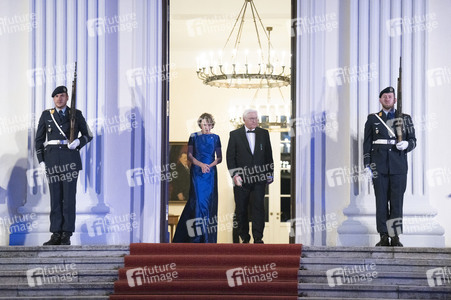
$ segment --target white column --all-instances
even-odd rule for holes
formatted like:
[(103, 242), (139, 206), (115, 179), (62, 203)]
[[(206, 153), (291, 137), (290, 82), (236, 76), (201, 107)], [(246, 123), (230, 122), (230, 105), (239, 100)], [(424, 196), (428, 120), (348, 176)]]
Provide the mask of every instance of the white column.
[(326, 13), (326, 2), (322, 0), (318, 1), (297, 1), (297, 12), (298, 18), (292, 22), (292, 32), (297, 36), (296, 93), (293, 97), (293, 101), (296, 101), (296, 109), (293, 113), (295, 119), (292, 119), (293, 131), (296, 142), (295, 150), (296, 164), (296, 176), (294, 182), (296, 186), (296, 228), (296, 243), (301, 243), (309, 245), (321, 245), (325, 243), (326, 237), (325, 232), (312, 230), (306, 228), (317, 224), (305, 224), (316, 217), (320, 217), (326, 215), (326, 208), (324, 188), (325, 179), (324, 175), (325, 137), (325, 131), (317, 130), (317, 126), (321, 126), (321, 116), (326, 114), (324, 86), (325, 70), (324, 65), (327, 52), (325, 46), (325, 31), (313, 32), (309, 23), (317, 16), (324, 17)]

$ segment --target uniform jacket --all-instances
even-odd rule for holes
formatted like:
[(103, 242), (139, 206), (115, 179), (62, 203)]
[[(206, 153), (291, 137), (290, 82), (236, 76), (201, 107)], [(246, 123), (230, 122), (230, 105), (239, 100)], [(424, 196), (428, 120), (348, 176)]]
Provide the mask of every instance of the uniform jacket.
[[(42, 112), (38, 125), (35, 141), (36, 152), (39, 163), (44, 161), (47, 168), (51, 168), (56, 165), (60, 166), (64, 166), (67, 164), (76, 163), (76, 170), (82, 170), (82, 165), (79, 150), (92, 140), (93, 136), (80, 110), (76, 110), (75, 123), (75, 137), (79, 139), (80, 144), (76, 149), (72, 150), (68, 149), (67, 145), (49, 145), (45, 146), (45, 141), (58, 140), (65, 140), (70, 138), (70, 109), (68, 106), (66, 109), (65, 118), (61, 119), (56, 109), (49, 109)], [(57, 122), (66, 136), (65, 138), (57, 127), (51, 116), (52, 111), (56, 122)]]
[[(403, 140), (408, 142), (408, 148), (402, 151), (398, 150), (395, 145), (387, 144), (373, 144), (373, 141), (380, 139), (396, 140), (396, 137), (390, 137), (388, 129), (384, 125), (374, 114), (370, 114), (367, 119), (364, 131), (364, 141), (363, 145), (364, 159), (364, 163), (365, 167), (370, 166), (373, 170), (383, 174), (407, 174), (408, 167), (407, 162), (407, 153), (413, 150), (416, 146), (415, 129), (410, 115), (403, 114)], [(394, 119), (387, 121), (387, 117), (385, 112), (382, 109), (377, 115), (392, 129), (396, 136), (395, 123)]]
[(241, 128), (231, 131), (228, 144), (226, 156), (228, 169), (232, 177), (238, 173), (244, 181), (244, 184), (249, 183), (266, 183), (267, 176), (273, 176), (274, 168), (271, 145), (268, 131), (259, 127), (255, 128), (255, 135), (256, 133), (254, 154), (252, 154), (246, 134), (244, 125)]

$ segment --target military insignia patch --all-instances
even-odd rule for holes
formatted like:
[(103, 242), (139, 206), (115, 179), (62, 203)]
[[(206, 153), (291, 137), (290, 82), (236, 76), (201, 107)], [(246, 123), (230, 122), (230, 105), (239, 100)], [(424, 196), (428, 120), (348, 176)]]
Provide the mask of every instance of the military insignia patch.
[(54, 114), (54, 109), (51, 109), (50, 112), (52, 114)]
[(379, 112), (379, 116), (381, 117), (382, 116), (382, 112)]

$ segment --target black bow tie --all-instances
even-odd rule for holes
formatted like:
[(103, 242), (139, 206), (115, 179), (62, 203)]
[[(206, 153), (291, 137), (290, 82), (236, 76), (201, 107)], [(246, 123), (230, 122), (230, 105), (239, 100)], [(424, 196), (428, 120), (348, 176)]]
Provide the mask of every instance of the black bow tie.
[(252, 130), (247, 130), (247, 133), (255, 133), (255, 130), (250, 131)]

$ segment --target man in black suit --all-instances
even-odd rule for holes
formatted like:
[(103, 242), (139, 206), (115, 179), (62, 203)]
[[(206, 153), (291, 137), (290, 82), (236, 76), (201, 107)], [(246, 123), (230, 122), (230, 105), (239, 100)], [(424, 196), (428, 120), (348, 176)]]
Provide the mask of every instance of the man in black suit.
[(243, 115), (244, 126), (231, 132), (227, 149), (227, 166), (234, 184), (234, 194), (236, 207), (235, 212), (238, 225), (238, 233), (244, 243), (249, 243), (250, 239), (249, 230), (248, 207), (251, 191), (254, 195), (252, 206), (252, 232), (254, 243), (263, 243), (263, 234), (265, 223), (265, 214), (264, 205), (265, 187), (273, 181), (274, 165), (272, 155), (272, 150), (268, 131), (258, 127), (258, 115), (256, 110), (246, 110)]
[(40, 118), (36, 134), (35, 144), (37, 157), (41, 167), (45, 170), (49, 184), (50, 198), (51, 202), (50, 225), (51, 239), (43, 245), (70, 245), (70, 238), (75, 229), (76, 188), (78, 176), (78, 172), (82, 169), (82, 165), (79, 150), (92, 140), (93, 136), (80, 110), (76, 110), (75, 115), (75, 135), (76, 139), (70, 144), (68, 140), (70, 133), (70, 117), (71, 111), (67, 104), (68, 99), (67, 88), (64, 86), (59, 86), (53, 91), (52, 96), (55, 107), (44, 111)]
[[(403, 246), (399, 240), (398, 233), (402, 233), (403, 202), (403, 198), (406, 187), (408, 166), (407, 161), (407, 153), (413, 150), (416, 146), (415, 130), (410, 115), (404, 114), (399, 117), (394, 107), (396, 101), (394, 87), (388, 87), (380, 92), (379, 101), (382, 106), (382, 110), (375, 114), (368, 115), (364, 131), (364, 142), (363, 146), (365, 171), (373, 182), (376, 200), (376, 217), (377, 229), (381, 239), (375, 246)], [(402, 141), (398, 143), (395, 127), (398, 121), (403, 121)], [(389, 241), (389, 233), (388, 226), (390, 226), (391, 236), (391, 245)], [(401, 230), (396, 230), (398, 226)]]

